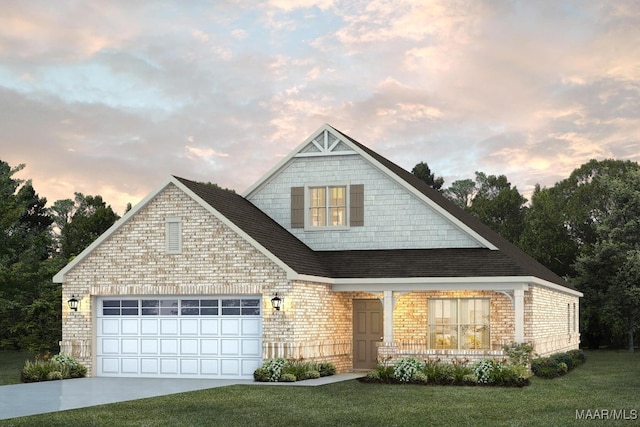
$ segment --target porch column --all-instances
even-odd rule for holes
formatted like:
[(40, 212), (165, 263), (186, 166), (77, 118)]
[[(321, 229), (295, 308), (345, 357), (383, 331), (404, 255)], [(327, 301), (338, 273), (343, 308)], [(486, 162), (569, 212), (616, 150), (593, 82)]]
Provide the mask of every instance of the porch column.
[(393, 291), (383, 291), (383, 341), (386, 343), (393, 343)]
[(514, 299), (515, 325), (515, 333), (514, 340), (516, 343), (520, 343), (524, 342), (524, 289), (514, 289)]

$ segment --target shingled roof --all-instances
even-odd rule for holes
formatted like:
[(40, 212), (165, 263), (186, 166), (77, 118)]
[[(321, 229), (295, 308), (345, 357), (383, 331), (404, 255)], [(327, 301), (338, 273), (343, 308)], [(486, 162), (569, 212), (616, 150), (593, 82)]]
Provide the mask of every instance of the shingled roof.
[(339, 131), (334, 130), (402, 180), (430, 199), (440, 207), (499, 249), (495, 250), (484, 248), (365, 250), (314, 251), (242, 196), (219, 188), (213, 185), (200, 183), (181, 178), (175, 178), (254, 239), (267, 250), (299, 274), (331, 278), (379, 278), (454, 277), (531, 276), (574, 289), (567, 282), (443, 196), (437, 191), (404, 169)]

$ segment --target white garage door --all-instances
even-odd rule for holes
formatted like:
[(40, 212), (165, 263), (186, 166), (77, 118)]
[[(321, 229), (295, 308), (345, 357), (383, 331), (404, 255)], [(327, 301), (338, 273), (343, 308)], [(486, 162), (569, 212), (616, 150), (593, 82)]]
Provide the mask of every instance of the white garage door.
[(261, 366), (262, 346), (261, 301), (260, 296), (204, 297), (154, 297), (124, 298), (104, 297), (98, 299), (97, 326), (97, 376), (154, 377), (217, 378), (252, 378), (253, 371)]

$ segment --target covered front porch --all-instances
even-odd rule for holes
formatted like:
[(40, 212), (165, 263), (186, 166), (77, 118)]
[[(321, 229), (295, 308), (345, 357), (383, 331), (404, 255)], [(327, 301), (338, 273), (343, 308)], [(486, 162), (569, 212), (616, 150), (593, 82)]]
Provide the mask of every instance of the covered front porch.
[(529, 284), (521, 281), (480, 278), (440, 278), (439, 280), (417, 279), (405, 279), (402, 283), (384, 280), (371, 281), (365, 284), (343, 282), (333, 285), (333, 291), (366, 293), (375, 296), (380, 302), (382, 309), (382, 333), (376, 338), (374, 333), (371, 339), (376, 339), (377, 361), (383, 363), (393, 363), (398, 359), (411, 356), (421, 359), (433, 359), (448, 360), (459, 359), (471, 361), (489, 357), (503, 358), (502, 345), (513, 342), (525, 342), (525, 302)]

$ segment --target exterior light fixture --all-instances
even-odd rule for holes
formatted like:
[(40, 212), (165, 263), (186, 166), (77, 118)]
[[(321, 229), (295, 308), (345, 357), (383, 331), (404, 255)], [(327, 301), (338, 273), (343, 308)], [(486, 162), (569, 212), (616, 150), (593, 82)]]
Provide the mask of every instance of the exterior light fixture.
[(282, 303), (283, 303), (284, 299), (279, 297), (278, 296), (277, 292), (274, 297), (271, 300), (272, 307), (277, 311), (280, 311)]
[(76, 311), (78, 310), (79, 303), (78, 298), (77, 300), (73, 294), (72, 297), (67, 301), (68, 303), (68, 305), (71, 310)]

